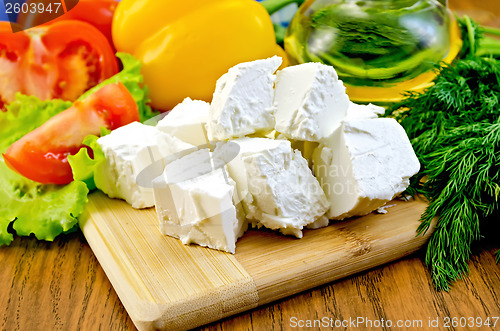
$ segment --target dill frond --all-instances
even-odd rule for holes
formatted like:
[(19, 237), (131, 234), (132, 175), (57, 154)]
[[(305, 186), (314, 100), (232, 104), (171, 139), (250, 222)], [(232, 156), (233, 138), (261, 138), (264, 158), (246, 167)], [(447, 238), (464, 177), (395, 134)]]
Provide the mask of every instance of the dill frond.
[[(428, 243), (425, 261), (430, 270), (435, 285), (438, 289), (449, 290), (451, 283), (469, 272), (467, 263), (471, 254), (471, 244), (481, 238), (481, 221), (499, 212), (500, 194), (500, 61), (490, 57), (467, 56), (450, 65), (442, 65), (434, 84), (422, 93), (408, 93), (405, 99), (387, 110), (386, 115), (395, 117), (405, 129), (423, 168), (416, 177), (411, 180), (409, 191), (420, 193), (428, 199), (429, 205), (421, 216), (421, 223), (418, 229), (418, 235), (430, 229), (432, 220), (437, 217), (437, 225)], [(476, 39), (480, 33), (473, 32), (466, 45), (469, 53), (478, 49)], [(500, 249), (497, 253), (497, 260), (500, 260)], [(470, 20), (468, 25), (475, 26)]]

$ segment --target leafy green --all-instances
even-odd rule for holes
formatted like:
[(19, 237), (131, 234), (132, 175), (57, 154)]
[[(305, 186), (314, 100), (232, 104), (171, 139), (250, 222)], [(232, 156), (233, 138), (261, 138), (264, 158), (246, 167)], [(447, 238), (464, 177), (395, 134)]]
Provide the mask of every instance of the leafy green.
[(42, 101), (33, 96), (27, 96), (17, 93), (16, 100), (9, 104), (6, 112), (0, 112), (0, 152), (4, 153), (10, 145), (22, 137), (42, 124), (51, 117), (60, 112), (70, 107), (72, 103), (68, 101), (58, 100)]
[(74, 180), (84, 182), (87, 186), (89, 190), (93, 190), (97, 187), (95, 181), (100, 179), (98, 178), (94, 179), (94, 174), (99, 172), (94, 171), (98, 168), (105, 162), (105, 156), (100, 146), (97, 142), (98, 136), (90, 135), (84, 139), (83, 144), (91, 149), (93, 153), (92, 157), (90, 156), (87, 148), (82, 148), (77, 154), (67, 157), (72, 170)]
[(500, 56), (500, 40), (496, 37), (500, 37), (500, 29), (489, 27), (481, 26), (467, 16), (463, 16), (465, 17), (458, 19), (458, 23), (461, 29), (462, 33), (461, 37), (463, 41), (463, 44), (460, 56), (462, 57), (473, 56), (484, 56), (493, 57), (498, 59)]
[(121, 82), (128, 89), (138, 106), (140, 118), (140, 121), (143, 122), (152, 117), (159, 114), (157, 112), (153, 111), (149, 105), (148, 90), (147, 86), (143, 86), (143, 77), (140, 71), (141, 67), (141, 62), (128, 53), (117, 53), (116, 55), (120, 58), (123, 66), (123, 68), (120, 72), (113, 76), (90, 89), (81, 96), (80, 96), (79, 100), (86, 98), (88, 95), (92, 94), (104, 86), (110, 84)]
[[(65, 186), (40, 184), (27, 179), (10, 170), (1, 158), (0, 167), (0, 245), (9, 244), (13, 239), (13, 235), (9, 231), (10, 224), (18, 235), (29, 235), (33, 233), (38, 239), (47, 240), (53, 240), (58, 234), (70, 231), (77, 225), (78, 216), (82, 213), (87, 200), (88, 191), (94, 187), (93, 166), (100, 163), (105, 156), (100, 155), (94, 138), (87, 138), (84, 143), (89, 145), (94, 151), (93, 159), (89, 157), (86, 147), (82, 149), (75, 158), (81, 166), (77, 167), (75, 181)], [(34, 96), (25, 96), (18, 94), (15, 101), (7, 106), (7, 111), (0, 114), (0, 152), (4, 152), (11, 144), (39, 126), (56, 114), (70, 107), (73, 103), (60, 100), (41, 101)], [(140, 71), (141, 63), (131, 55), (123, 53), (118, 53), (123, 65), (123, 70), (117, 74), (94, 87), (82, 95), (79, 100), (83, 99), (98, 90), (105, 85), (120, 82), (124, 84), (131, 94), (138, 105), (141, 122), (157, 114), (147, 104), (149, 100), (147, 87), (142, 86), (143, 79)]]
[[(82, 211), (86, 202), (87, 188), (81, 183), (72, 183), (66, 186), (50, 185), (43, 185), (27, 179), (10, 170), (5, 164), (2, 157), (0, 161), (0, 245), (9, 244), (13, 239), (13, 235), (8, 231), (9, 225), (13, 222), (13, 229), (20, 235), (29, 235), (33, 232), (38, 239), (51, 240), (60, 233), (69, 231), (76, 225), (78, 216)], [(3, 152), (14, 142), (43, 123), (52, 116), (70, 107), (72, 103), (60, 100), (42, 101), (35, 97), (17, 94), (15, 101), (8, 105), (6, 112), (0, 112), (0, 152)]]
[(431, 271), (434, 283), (438, 289), (448, 290), (451, 282), (468, 272), (467, 263), (471, 254), (471, 246), (474, 241), (480, 239), (482, 222), (496, 215), (497, 220), (500, 213), (500, 69), (500, 61), (494, 58), (477, 56), (482, 48), (479, 42), (483, 36), (476, 23), (469, 20), (461, 20), (461, 26), (464, 32), (464, 46), (462, 58), (449, 65), (443, 65), (433, 85), (421, 93), (409, 93), (405, 99), (389, 108), (385, 114), (393, 116), (404, 126), (423, 168), (412, 181), (411, 190), (423, 194), (429, 200), (429, 204), (421, 219), (419, 234), (427, 231), (431, 225), (431, 221), (437, 217), (437, 225), (427, 247), (426, 262)]
[(73, 182), (65, 186), (51, 185), (44, 185), (28, 180), (8, 169), (3, 160), (0, 165), (0, 245), (9, 244), (13, 239), (13, 235), (8, 232), (8, 225), (13, 222), (13, 228), (19, 236), (28, 236), (33, 233), (37, 239), (52, 241), (58, 234), (70, 232), (77, 224), (77, 217), (82, 213), (87, 200), (88, 189), (83, 182)]

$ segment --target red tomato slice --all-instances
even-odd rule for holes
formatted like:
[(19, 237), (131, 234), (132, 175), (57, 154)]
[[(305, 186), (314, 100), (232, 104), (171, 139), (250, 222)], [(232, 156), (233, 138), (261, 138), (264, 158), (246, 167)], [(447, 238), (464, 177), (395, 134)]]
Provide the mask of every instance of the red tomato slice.
[(16, 92), (36, 96), (43, 99), (59, 98), (72, 101), (76, 100), (82, 93), (118, 72), (118, 63), (113, 51), (105, 37), (95, 28), (87, 23), (76, 21), (63, 21), (52, 24), (12, 34), (9, 22), (0, 22), (0, 77), (0, 109), (4, 109), (4, 105), (13, 101)]
[[(26, 28), (29, 28), (41, 25), (49, 21), (52, 23), (56, 21), (69, 20), (78, 20), (86, 22), (92, 25), (105, 35), (111, 45), (113, 45), (111, 34), (111, 25), (114, 12), (119, 2), (118, 0), (79, 0), (77, 4), (66, 13), (60, 16), (56, 17), (56, 15), (49, 12), (44, 12), (36, 10), (35, 12), (29, 11), (23, 12), (21, 11), (17, 17), (17, 23)], [(31, 2), (38, 7), (41, 2), (45, 8), (51, 3), (53, 3), (53, 0), (29, 0), (24, 2), (28, 3), (28, 8), (31, 8)]]
[(25, 34), (20, 33), (12, 34), (10, 31), (10, 35), (8, 38), (4, 38), (5, 31), (11, 30), (8, 22), (0, 22), (0, 94), (0, 110), (4, 109), (5, 104), (15, 99), (15, 93), (19, 91), (23, 91), (23, 75), (21, 74), (21, 56), (27, 52), (30, 46), (30, 38)]
[(5, 161), (8, 166), (22, 175), (30, 179), (41, 183), (66, 184), (73, 180), (71, 170), (66, 157), (77, 153), (82, 146), (83, 139), (90, 134), (99, 135), (101, 126), (112, 130), (134, 121), (139, 121), (138, 107), (130, 93), (122, 83), (106, 85), (83, 100), (75, 102), (73, 106), (51, 118), (41, 126), (26, 135), (11, 145), (3, 155)]

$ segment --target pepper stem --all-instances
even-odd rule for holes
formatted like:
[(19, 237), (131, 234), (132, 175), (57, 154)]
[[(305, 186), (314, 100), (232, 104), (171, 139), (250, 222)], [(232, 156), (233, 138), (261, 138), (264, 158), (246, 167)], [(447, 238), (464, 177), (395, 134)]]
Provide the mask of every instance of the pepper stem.
[(270, 15), (290, 4), (295, 3), (299, 6), (305, 1), (303, 0), (265, 0), (260, 2), (264, 7)]

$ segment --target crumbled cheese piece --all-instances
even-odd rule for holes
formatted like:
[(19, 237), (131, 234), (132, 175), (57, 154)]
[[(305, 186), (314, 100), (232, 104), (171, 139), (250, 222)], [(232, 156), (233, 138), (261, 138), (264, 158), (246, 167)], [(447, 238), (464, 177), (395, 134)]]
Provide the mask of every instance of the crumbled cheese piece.
[(225, 140), (237, 137), (241, 137), (258, 132), (271, 131), (274, 127), (274, 108), (273, 104), (274, 92), (273, 86), (276, 77), (274, 73), (283, 61), (280, 57), (275, 56), (271, 58), (242, 63), (233, 67), (217, 81), (209, 113), (209, 118), (207, 124), (207, 131), (209, 140)]
[(202, 149), (170, 163), (166, 166), (162, 175), (154, 181), (154, 195), (156, 202), (156, 209), (160, 222), (160, 229), (162, 233), (180, 239), (185, 244), (194, 243), (203, 246), (228, 252), (235, 253), (235, 244), (238, 238), (242, 236), (248, 226), (241, 208), (236, 207), (235, 183), (228, 174), (224, 160), (218, 159), (207, 149)]
[(158, 122), (157, 127), (160, 130), (195, 146), (202, 146), (208, 143), (206, 132), (206, 123), (207, 123), (210, 104), (204, 101), (185, 98), (183, 102), (174, 107), (163, 119)]
[(349, 106), (347, 111), (347, 115), (346, 119), (351, 120), (357, 119), (361, 119), (378, 118), (380, 114), (384, 114), (385, 110), (383, 107), (374, 105), (370, 103), (366, 105), (359, 104), (349, 101)]
[(409, 178), (419, 171), (420, 165), (404, 130), (396, 120), (388, 118), (351, 120), (346, 121), (315, 151), (313, 156), (314, 172), (322, 186), (331, 205), (328, 215), (330, 219), (343, 219), (348, 217), (365, 215), (379, 208), (405, 190), (409, 184)]
[(387, 209), (388, 208), (390, 208), (396, 206), (396, 204), (391, 204), (387, 205), (388, 204), (384, 205), (376, 209), (376, 212), (380, 214), (386, 214), (388, 212)]
[(144, 180), (148, 171), (161, 171), (170, 158), (177, 157), (192, 152), (196, 147), (160, 131), (155, 127), (142, 124), (137, 121), (117, 129), (97, 140), (104, 153), (106, 161), (96, 171), (96, 176), (102, 180), (96, 180), (96, 187), (112, 198), (120, 198), (125, 200), (135, 208), (145, 208), (154, 206), (154, 201), (151, 183)]
[(307, 229), (317, 229), (322, 228), (328, 226), (330, 221), (326, 215), (322, 215), (324, 216), (319, 217), (316, 221), (306, 226)]
[[(263, 138), (241, 138), (225, 144), (218, 144), (214, 152), (216, 153), (227, 148), (228, 144), (237, 144), (239, 148), (239, 153), (235, 160), (227, 165), (239, 189), (244, 191), (239, 193), (249, 220), (254, 220), (256, 225), (280, 231), (285, 234), (302, 238), (302, 229), (322, 217), (329, 207), (326, 197), (319, 184), (308, 167), (307, 162), (298, 151), (293, 151), (289, 141)], [(241, 171), (242, 164), (245, 171)], [(233, 174), (239, 171), (239, 175)]]
[(339, 79), (333, 67), (319, 63), (306, 63), (288, 67), (278, 71), (275, 86), (275, 110), (276, 130), (291, 139), (298, 140), (318, 142), (322, 139), (329, 136), (345, 117), (347, 112), (349, 101), (343, 83)]

